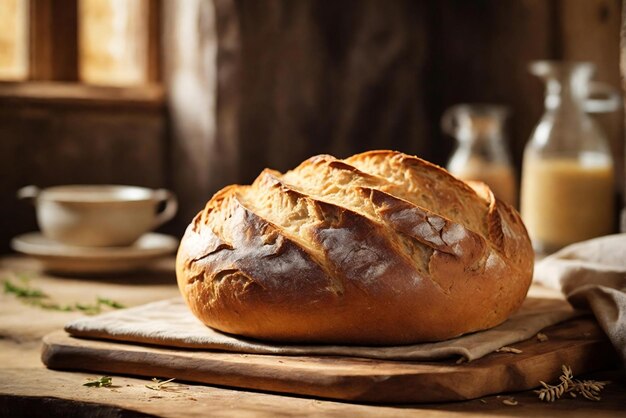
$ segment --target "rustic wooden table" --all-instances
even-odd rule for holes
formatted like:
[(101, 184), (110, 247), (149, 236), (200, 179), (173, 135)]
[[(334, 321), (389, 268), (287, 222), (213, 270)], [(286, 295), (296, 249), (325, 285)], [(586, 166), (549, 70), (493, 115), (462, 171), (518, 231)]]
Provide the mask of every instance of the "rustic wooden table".
[[(541, 403), (531, 391), (462, 402), (441, 404), (384, 406), (352, 404), (176, 382), (169, 390), (154, 391), (145, 386), (150, 380), (119, 376), (114, 376), (114, 388), (95, 388), (82, 386), (88, 378), (100, 377), (91, 373), (64, 372), (45, 369), (40, 360), (40, 340), (43, 335), (62, 328), (64, 323), (84, 314), (80, 312), (61, 312), (28, 305), (12, 294), (0, 294), (0, 416), (97, 416), (101, 417), (140, 416), (184, 417), (206, 416), (223, 417), (267, 416), (298, 416), (305, 415), (345, 417), (349, 416), (370, 417), (408, 416), (431, 417), (478, 416), (492, 414), (504, 417), (530, 416), (573, 417), (605, 417), (626, 416), (626, 385), (623, 372), (617, 370), (595, 373), (592, 378), (614, 381), (605, 390), (601, 401), (595, 402), (579, 399), (564, 399), (552, 404)], [(129, 306), (171, 297), (177, 295), (172, 259), (164, 260), (149, 272), (112, 279), (94, 279), (58, 277), (43, 273), (36, 262), (28, 258), (9, 256), (0, 259), (0, 281), (10, 280), (19, 284), (25, 277), (31, 286), (42, 290), (56, 303), (93, 302), (98, 297), (110, 298)], [(502, 401), (513, 397), (518, 405), (507, 405)]]

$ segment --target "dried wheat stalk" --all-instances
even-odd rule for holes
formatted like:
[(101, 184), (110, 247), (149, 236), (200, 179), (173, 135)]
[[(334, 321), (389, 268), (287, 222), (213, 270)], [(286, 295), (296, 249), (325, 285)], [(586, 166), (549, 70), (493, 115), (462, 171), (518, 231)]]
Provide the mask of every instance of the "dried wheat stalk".
[(548, 402), (553, 402), (562, 397), (565, 393), (569, 393), (572, 397), (576, 397), (578, 393), (587, 399), (597, 401), (601, 399), (599, 395), (606, 385), (611, 382), (605, 381), (586, 380), (582, 381), (574, 379), (572, 369), (566, 365), (562, 365), (562, 374), (559, 378), (560, 383), (556, 385), (551, 385), (541, 381), (540, 382), (543, 388), (535, 391), (537, 393), (540, 400)]

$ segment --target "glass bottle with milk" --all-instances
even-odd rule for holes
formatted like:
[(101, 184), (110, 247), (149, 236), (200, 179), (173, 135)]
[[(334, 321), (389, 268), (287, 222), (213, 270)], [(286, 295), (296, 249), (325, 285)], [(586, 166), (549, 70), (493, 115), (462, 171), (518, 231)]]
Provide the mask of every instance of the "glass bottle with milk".
[(516, 204), (517, 190), (514, 172), (504, 133), (504, 123), (509, 111), (506, 107), (487, 104), (460, 104), (447, 109), (442, 118), (442, 130), (457, 139), (457, 147), (447, 165), (447, 169), (454, 175), (464, 180), (482, 181), (490, 187), (496, 197), (513, 205)]
[[(591, 63), (537, 61), (530, 64), (529, 70), (546, 82), (545, 112), (533, 132), (524, 152), (522, 172), (521, 213), (536, 251), (544, 253), (552, 252), (572, 243), (612, 233), (614, 229), (614, 165), (607, 137), (586, 112), (605, 112), (617, 110), (620, 102), (619, 96), (610, 87), (590, 82), (595, 68)], [(589, 99), (590, 95), (609, 95), (604, 99)]]

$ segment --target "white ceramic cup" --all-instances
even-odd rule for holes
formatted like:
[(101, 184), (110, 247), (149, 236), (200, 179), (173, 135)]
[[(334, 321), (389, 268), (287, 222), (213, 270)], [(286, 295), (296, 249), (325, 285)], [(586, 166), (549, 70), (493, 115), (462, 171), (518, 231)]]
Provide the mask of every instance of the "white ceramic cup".
[[(130, 245), (142, 235), (171, 219), (177, 212), (177, 199), (170, 191), (163, 189), (156, 190), (132, 186), (110, 185), (65, 185), (41, 189), (34, 186), (27, 186), (17, 191), (18, 198), (32, 200), (35, 206), (38, 225), (45, 236), (63, 244), (79, 246), (101, 247)], [(157, 212), (159, 205), (164, 202), (165, 206), (161, 212)]]

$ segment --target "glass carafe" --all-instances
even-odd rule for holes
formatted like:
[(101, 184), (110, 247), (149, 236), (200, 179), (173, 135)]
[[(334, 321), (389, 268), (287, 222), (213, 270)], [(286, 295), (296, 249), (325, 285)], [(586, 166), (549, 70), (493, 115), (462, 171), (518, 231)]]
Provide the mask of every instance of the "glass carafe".
[(490, 187), (496, 197), (513, 205), (516, 203), (517, 190), (514, 172), (504, 132), (504, 124), (509, 112), (506, 107), (488, 104), (460, 104), (447, 109), (442, 118), (442, 131), (456, 138), (457, 146), (447, 165), (447, 169), (456, 176), (464, 180), (482, 181)]
[[(546, 82), (545, 112), (533, 132), (525, 148), (522, 173), (521, 212), (536, 251), (549, 253), (569, 244), (614, 232), (614, 165), (607, 138), (587, 112), (604, 112), (616, 110), (620, 102), (619, 96), (608, 87), (590, 81), (595, 67), (590, 63), (537, 61), (530, 64), (529, 70)], [(588, 99), (592, 95), (608, 94), (608, 98)]]

